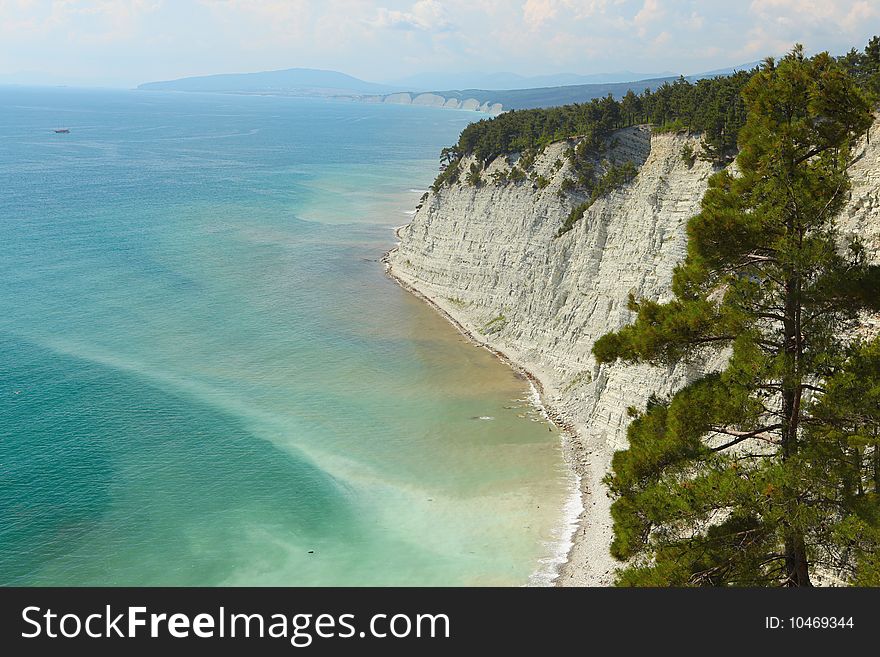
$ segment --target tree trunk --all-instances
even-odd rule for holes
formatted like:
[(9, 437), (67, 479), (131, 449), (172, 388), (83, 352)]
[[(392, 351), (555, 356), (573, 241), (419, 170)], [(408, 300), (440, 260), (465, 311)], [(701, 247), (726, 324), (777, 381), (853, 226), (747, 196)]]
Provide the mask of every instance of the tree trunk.
[(880, 443), (877, 443), (877, 433), (875, 430), (875, 445), (873, 449), (873, 467), (874, 489), (875, 494), (880, 494)]
[(792, 532), (792, 535), (787, 538), (785, 544), (785, 555), (786, 575), (785, 586), (794, 587), (811, 587), (812, 585), (809, 576), (809, 566), (803, 537), (800, 532)]
[[(789, 358), (782, 382), (782, 442), (781, 449), (783, 462), (795, 455), (798, 449), (799, 422), (801, 413), (802, 386), (801, 358), (803, 347), (803, 339), (801, 327), (801, 282), (799, 276), (793, 275), (785, 284), (785, 296), (784, 349)], [(789, 586), (811, 586), (806, 548), (802, 530), (787, 522), (784, 541), (786, 573), (784, 585)], [(787, 490), (785, 496), (792, 517), (797, 513), (799, 490)]]

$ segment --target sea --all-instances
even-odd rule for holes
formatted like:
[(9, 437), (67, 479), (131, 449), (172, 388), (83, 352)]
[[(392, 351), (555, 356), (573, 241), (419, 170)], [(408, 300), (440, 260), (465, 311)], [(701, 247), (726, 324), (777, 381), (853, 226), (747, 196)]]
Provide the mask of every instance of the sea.
[(480, 115), (471, 112), (302, 98), (112, 90), (0, 87), (0, 585), (510, 586), (551, 583), (567, 542), (566, 508), (573, 484), (561, 452), (559, 434), (543, 414), (528, 381), (464, 338), (448, 321), (387, 278), (380, 260), (437, 172), (439, 151)]

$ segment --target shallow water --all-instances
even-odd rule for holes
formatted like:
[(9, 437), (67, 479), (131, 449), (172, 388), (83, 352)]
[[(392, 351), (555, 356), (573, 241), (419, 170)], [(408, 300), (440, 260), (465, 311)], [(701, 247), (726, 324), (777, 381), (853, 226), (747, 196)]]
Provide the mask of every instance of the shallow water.
[(6, 88), (0, 96), (0, 584), (260, 585), (523, 584), (552, 549), (569, 483), (555, 432), (528, 404), (529, 386), (490, 355), (470, 345), (442, 318), (386, 278), (378, 261), (436, 170), (436, 155), (474, 116), (447, 110), (283, 98)]

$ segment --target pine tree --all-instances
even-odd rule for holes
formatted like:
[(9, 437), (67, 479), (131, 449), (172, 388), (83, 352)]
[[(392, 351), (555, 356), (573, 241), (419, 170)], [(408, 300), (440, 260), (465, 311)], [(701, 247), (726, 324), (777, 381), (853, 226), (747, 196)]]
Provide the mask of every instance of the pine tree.
[(600, 364), (618, 360), (669, 365), (685, 361), (707, 362), (707, 355), (725, 356), (727, 366), (687, 385), (670, 399), (652, 398), (644, 412), (636, 413), (628, 432), (629, 449), (617, 453), (606, 481), (613, 497), (614, 556), (629, 563), (617, 574), (620, 585), (809, 585), (819, 572), (863, 584), (880, 584), (880, 492), (878, 432), (880, 417), (880, 343), (862, 344), (855, 337), (861, 311), (880, 309), (880, 269), (869, 265), (857, 239), (845, 244), (834, 224), (847, 196), (851, 145), (872, 124), (871, 105), (853, 78), (826, 53), (807, 59), (799, 45), (777, 64), (769, 59), (743, 90), (747, 121), (740, 134), (736, 173), (726, 169), (712, 176), (699, 213), (689, 221), (687, 258), (674, 270), (672, 302), (630, 301), (635, 322), (598, 340), (593, 351)]
[(642, 110), (640, 98), (631, 90), (628, 90), (621, 100), (620, 105), (620, 111), (626, 125), (632, 125), (640, 120)]

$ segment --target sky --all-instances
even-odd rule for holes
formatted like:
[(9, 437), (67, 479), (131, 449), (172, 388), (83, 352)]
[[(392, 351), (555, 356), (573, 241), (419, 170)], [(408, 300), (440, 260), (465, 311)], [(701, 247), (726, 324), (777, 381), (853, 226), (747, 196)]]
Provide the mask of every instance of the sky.
[(505, 71), (526, 75), (565, 73), (588, 74), (624, 71), (696, 73), (750, 62), (786, 52), (795, 42), (802, 42), (810, 53), (826, 49), (837, 55), (854, 46), (862, 48), (873, 32), (880, 32), (880, 0), (377, 0), (5, 0), (0, 0), (0, 81), (122, 86), (194, 75), (304, 67), (338, 70), (373, 82), (390, 82), (421, 72)]

